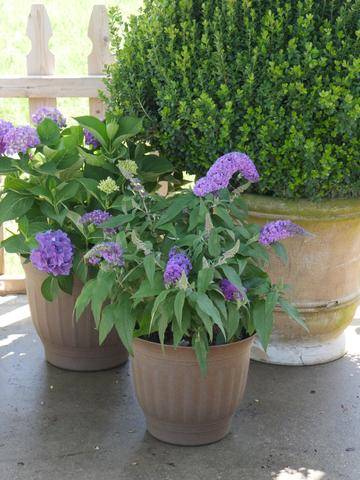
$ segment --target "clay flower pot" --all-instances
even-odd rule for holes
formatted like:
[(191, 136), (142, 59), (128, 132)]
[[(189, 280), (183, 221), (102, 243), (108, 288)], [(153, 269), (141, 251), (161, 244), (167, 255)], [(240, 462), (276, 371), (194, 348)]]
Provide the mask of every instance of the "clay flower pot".
[(160, 344), (138, 339), (134, 340), (134, 356), (132, 360), (133, 379), (137, 398), (146, 418), (148, 431), (155, 437), (165, 442), (180, 445), (199, 445), (213, 443), (223, 438), (229, 431), (233, 416), (243, 396), (247, 380), (251, 345), (253, 337), (226, 345), (210, 347), (208, 358), (208, 372), (206, 377), (202, 376), (194, 351), (191, 347), (176, 347), (165, 345), (163, 351)]
[(81, 290), (81, 285), (80, 281), (75, 281), (73, 296), (61, 292), (52, 303), (45, 300), (41, 292), (41, 285), (46, 275), (33, 267), (30, 263), (24, 263), (23, 267), (25, 271), (27, 292), (32, 320), (44, 347), (46, 360), (53, 365), (65, 369), (79, 371), (92, 371), (108, 369), (118, 366), (127, 361), (128, 354), (116, 333), (112, 332), (101, 347), (99, 346), (98, 335), (93, 317), (88, 308), (77, 323), (73, 316), (73, 312), (75, 301)]
[(275, 324), (267, 354), (255, 340), (251, 358), (271, 363), (291, 365), (307, 365), (323, 363), (339, 358), (346, 353), (345, 328), (351, 323), (360, 300), (360, 199), (346, 200), (333, 200), (316, 203), (303, 200), (291, 201), (256, 195), (244, 195), (249, 207), (250, 221), (261, 224), (278, 219), (290, 219), (310, 232), (313, 236), (291, 238), (284, 242), (289, 258), (288, 264), (284, 265), (275, 255), (271, 254), (270, 277), (274, 282), (282, 278), (291, 287), (287, 295), (300, 311), (308, 326), (310, 334), (292, 321), (283, 312), (277, 312)]

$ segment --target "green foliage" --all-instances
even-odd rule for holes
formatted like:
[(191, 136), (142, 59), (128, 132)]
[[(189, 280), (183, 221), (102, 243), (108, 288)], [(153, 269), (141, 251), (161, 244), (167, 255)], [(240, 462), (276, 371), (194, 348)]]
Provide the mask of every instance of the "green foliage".
[[(76, 118), (79, 125), (61, 129), (51, 120), (46, 118), (36, 128), (41, 143), (26, 153), (21, 153), (13, 158), (0, 155), (0, 173), (5, 175), (4, 186), (0, 193), (0, 224), (9, 220), (15, 220), (19, 226), (19, 232), (2, 241), (2, 245), (8, 252), (17, 253), (28, 259), (31, 249), (37, 247), (36, 234), (44, 231), (61, 229), (68, 235), (75, 248), (75, 257), (72, 271), (68, 277), (47, 278), (42, 287), (43, 296), (50, 302), (60, 290), (71, 294), (74, 274), (84, 283), (89, 275), (89, 270), (83, 259), (84, 253), (97, 241), (108, 239), (105, 231), (94, 226), (84, 227), (79, 220), (83, 214), (97, 209), (101, 209), (113, 215), (117, 227), (121, 222), (117, 215), (124, 196), (127, 196), (125, 178), (119, 167), (121, 164), (125, 170), (129, 164), (137, 170), (138, 177), (144, 181), (146, 186), (150, 190), (157, 187), (159, 180), (173, 168), (170, 162), (153, 154), (149, 155), (149, 148), (135, 138), (143, 128), (141, 118), (129, 117), (119, 118), (117, 122), (103, 121), (91, 116), (85, 116)], [(93, 294), (92, 303), (96, 312), (95, 319), (99, 323), (104, 298), (109, 294), (101, 285)], [(101, 146), (89, 146), (84, 141), (84, 129), (88, 129), (99, 142)], [(110, 178), (116, 188), (111, 192), (105, 192), (99, 188), (101, 182)], [(148, 275), (152, 274), (149, 258)], [(84, 310), (81, 303), (77, 311)]]
[[(268, 260), (268, 250), (258, 242), (259, 227), (247, 223), (242, 200), (225, 190), (201, 199), (185, 189), (165, 198), (155, 194), (147, 194), (138, 190), (129, 179), (129, 187), (132, 193), (119, 198), (117, 207), (122, 213), (105, 222), (105, 226), (122, 227), (115, 240), (123, 249), (124, 266), (116, 266), (105, 260), (99, 263), (97, 274), (86, 283), (76, 303), (76, 317), (80, 316), (89, 304), (99, 327), (100, 342), (104, 341), (114, 326), (125, 345), (132, 353), (132, 338), (137, 336), (167, 344), (193, 346), (202, 371), (206, 372), (208, 346), (231, 342), (251, 336), (256, 330), (264, 347), (267, 347), (273, 324), (273, 310), (280, 304), (286, 312), (297, 321), (304, 324), (296, 309), (282, 298), (283, 290), (281, 285), (273, 285), (264, 269)], [(182, 276), (169, 284), (164, 281), (164, 275), (170, 252), (173, 248), (186, 254), (192, 266), (189, 276), (182, 272)], [(231, 299), (226, 298), (220, 284), (222, 279), (227, 279), (238, 289), (239, 297)], [(231, 213), (234, 206), (237, 217)]]
[(236, 150), (243, 151), (255, 159), (261, 178), (260, 184), (253, 186), (254, 191), (279, 197), (315, 199), (358, 196), (360, 191), (359, 95), (360, 87), (359, 34), (360, 0), (204, 0), (145, 0), (144, 13), (131, 19), (122, 42), (123, 30), (118, 10), (112, 9), (112, 31), (116, 62), (109, 67), (107, 83), (109, 91), (108, 105), (114, 117), (124, 114), (146, 114), (146, 132), (153, 145), (176, 164), (176, 169), (201, 175), (221, 153)]

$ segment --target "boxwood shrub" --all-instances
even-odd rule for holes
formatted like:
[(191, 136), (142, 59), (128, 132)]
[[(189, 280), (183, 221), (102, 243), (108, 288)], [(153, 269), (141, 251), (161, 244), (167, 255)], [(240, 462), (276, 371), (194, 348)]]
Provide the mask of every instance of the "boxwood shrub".
[(201, 175), (220, 153), (233, 150), (244, 151), (254, 159), (263, 179), (255, 188), (257, 192), (278, 197), (319, 199), (323, 198), (356, 197), (360, 195), (359, 119), (360, 115), (359, 91), (360, 87), (360, 0), (145, 0), (142, 12), (123, 25), (118, 10), (112, 9), (111, 26), (116, 62), (109, 67), (107, 78), (109, 111), (115, 114), (141, 114), (147, 119), (147, 134), (150, 141), (175, 163), (177, 169)]

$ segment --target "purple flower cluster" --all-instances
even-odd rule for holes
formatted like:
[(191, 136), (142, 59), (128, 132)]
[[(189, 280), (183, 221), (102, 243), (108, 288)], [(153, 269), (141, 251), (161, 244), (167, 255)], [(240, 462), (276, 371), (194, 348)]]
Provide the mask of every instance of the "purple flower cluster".
[(264, 225), (260, 232), (259, 238), (259, 242), (264, 245), (269, 245), (273, 243), (277, 242), (296, 235), (306, 235), (307, 233), (303, 228), (289, 220), (276, 220), (268, 223)]
[(5, 150), (7, 154), (15, 154), (20, 152), (25, 153), (30, 148), (34, 147), (40, 143), (40, 140), (37, 133), (36, 129), (29, 126), (20, 126), (16, 127), (13, 127), (8, 130), (3, 137), (2, 141), (5, 145)]
[(240, 292), (240, 290), (232, 283), (228, 280), (223, 278), (220, 282), (220, 286), (221, 290), (224, 295), (225, 299), (229, 301), (242, 300), (244, 299), (244, 293)]
[(208, 171), (205, 177), (200, 178), (195, 185), (193, 191), (196, 196), (203, 197), (210, 193), (214, 193), (222, 189), (227, 188), (231, 178), (235, 173), (239, 173), (248, 181), (252, 183), (259, 181), (259, 175), (255, 166), (251, 159), (246, 154), (238, 152), (231, 152), (219, 157)]
[[(86, 225), (93, 224), (93, 225), (101, 227), (101, 226), (105, 221), (109, 220), (112, 216), (109, 212), (107, 212), (100, 210), (94, 210), (94, 211), (86, 213), (80, 218), (79, 222), (84, 225)], [(118, 231), (114, 228), (104, 228), (104, 232), (109, 235), (114, 234)]]
[(13, 128), (13, 125), (11, 123), (0, 119), (0, 155), (5, 153), (6, 149), (6, 144), (4, 140), (4, 138), (8, 131)]
[(179, 251), (175, 248), (172, 248), (169, 253), (168, 261), (165, 269), (164, 276), (164, 282), (166, 285), (173, 284), (180, 280), (180, 279), (184, 271), (187, 277), (192, 269), (192, 265), (189, 259), (184, 252)]
[(98, 148), (100, 145), (100, 143), (89, 130), (85, 129), (84, 130), (85, 143), (88, 145), (91, 145), (94, 149)]
[(35, 237), (39, 245), (38, 248), (32, 250), (31, 252), (30, 259), (33, 265), (39, 270), (55, 276), (64, 275), (69, 275), (72, 265), (73, 260), (74, 248), (67, 234), (60, 230), (54, 231), (49, 231), (38, 233)]
[(38, 109), (37, 110), (31, 117), (34, 124), (37, 125), (41, 123), (45, 118), (49, 118), (50, 119), (57, 124), (60, 128), (64, 128), (66, 125), (66, 120), (64, 116), (62, 114), (57, 108), (42, 107)]
[(120, 245), (115, 242), (103, 242), (93, 247), (86, 255), (88, 262), (92, 265), (97, 265), (104, 261), (110, 266), (124, 266), (123, 251)]

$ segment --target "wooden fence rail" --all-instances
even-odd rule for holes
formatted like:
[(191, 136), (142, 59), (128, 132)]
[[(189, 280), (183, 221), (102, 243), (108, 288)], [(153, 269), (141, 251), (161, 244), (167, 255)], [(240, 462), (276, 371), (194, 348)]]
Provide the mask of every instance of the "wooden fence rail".
[[(36, 4), (31, 7), (28, 19), (26, 35), (30, 38), (32, 47), (27, 57), (27, 76), (12, 76), (0, 77), (0, 98), (13, 98), (20, 97), (29, 99), (29, 118), (40, 107), (56, 107), (56, 98), (65, 97), (89, 97), (89, 113), (100, 118), (104, 117), (104, 105), (98, 97), (99, 90), (103, 89), (103, 74), (105, 65), (111, 63), (112, 59), (109, 49), (109, 36), (107, 11), (105, 5), (97, 5), (93, 7), (88, 30), (88, 36), (92, 43), (92, 50), (88, 58), (88, 75), (84, 76), (73, 75), (69, 76), (55, 76), (55, 57), (49, 49), (48, 43), (52, 35), (52, 30), (50, 21), (44, 5)], [(4, 251), (0, 249), (0, 295), (24, 291), (24, 278), (6, 275), (4, 257)], [(4, 228), (0, 225), (0, 241), (4, 234)]]

